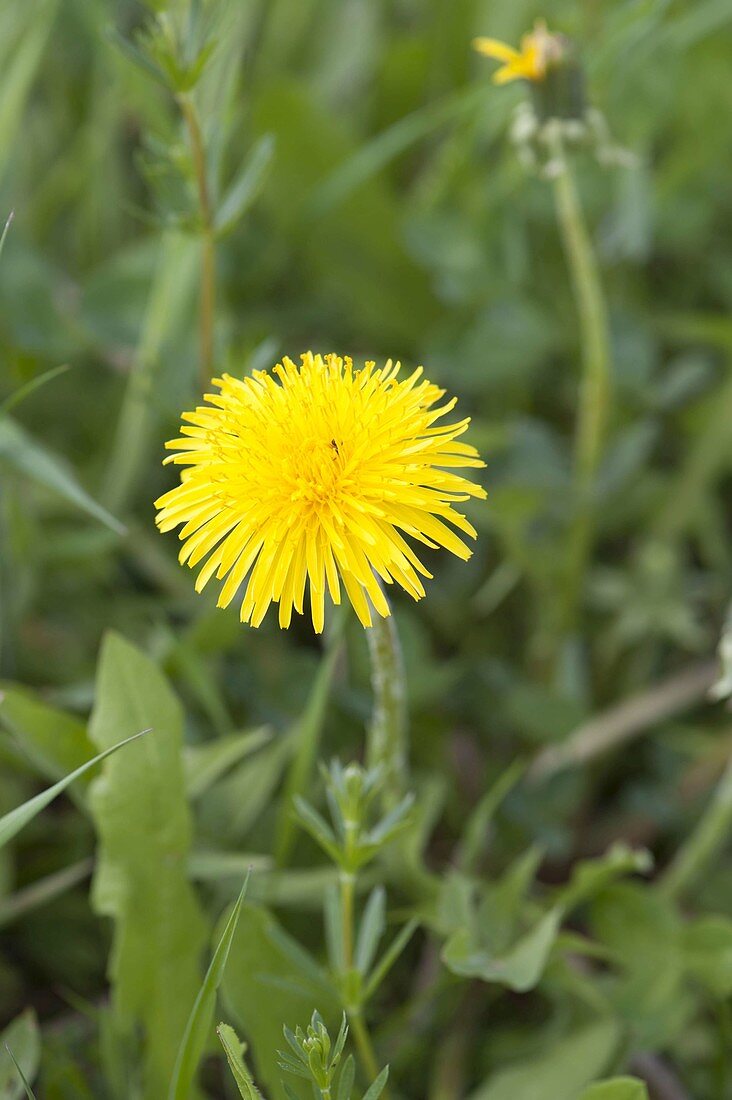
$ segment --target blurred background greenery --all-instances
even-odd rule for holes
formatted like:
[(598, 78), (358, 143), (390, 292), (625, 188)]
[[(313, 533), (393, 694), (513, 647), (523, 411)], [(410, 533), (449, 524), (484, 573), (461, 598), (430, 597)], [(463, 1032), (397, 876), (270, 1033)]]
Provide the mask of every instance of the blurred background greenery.
[[(422, 804), (434, 813), (426, 862), (443, 871), (481, 794), (515, 758), (540, 761), (508, 797), (496, 825), (488, 865), (499, 870), (532, 843), (542, 850), (541, 883), (564, 882), (576, 860), (600, 854), (615, 838), (650, 848), (662, 869), (700, 820), (731, 751), (729, 713), (706, 699), (730, 595), (732, 432), (732, 13), (728, 0), (352, 0), (208, 0), (201, 17), (216, 46), (196, 92), (216, 211), (216, 364), (236, 374), (309, 349), (424, 364), (428, 376), (458, 395), (486, 464), (488, 503), (469, 510), (481, 536), (469, 565), (434, 556), (427, 600), (394, 599), (409, 681), (410, 757)], [(243, 628), (175, 564), (176, 542), (155, 533), (152, 502), (173, 480), (161, 466), (162, 446), (198, 393), (197, 301), (201, 232), (190, 151), (173, 96), (114, 37), (134, 41), (150, 10), (125, 0), (36, 0), (0, 10), (0, 210), (16, 212), (0, 260), (1, 400), (55, 368), (67, 366), (6, 411), (0, 423), (0, 651), (3, 679), (83, 720), (92, 705), (97, 654), (104, 631), (115, 628), (157, 660), (185, 704), (187, 740), (198, 745), (243, 728), (290, 729), (309, 697), (321, 650), (306, 620), (282, 634), (272, 614), (259, 631)], [(493, 87), (490, 64), (470, 51), (471, 38), (486, 33), (515, 43), (539, 15), (578, 41), (592, 99), (636, 163), (610, 169), (577, 155), (578, 184), (609, 304), (613, 384), (610, 424), (596, 487), (597, 539), (570, 637), (557, 636), (557, 603), (572, 505), (571, 460), (580, 360), (576, 313), (548, 182), (522, 168), (507, 135), (523, 86)], [(91, 825), (65, 803), (34, 824), (0, 862), (0, 1015), (9, 1020), (30, 1003), (48, 1026), (47, 1059), (83, 1044), (84, 1003), (102, 997), (108, 930), (91, 912), (83, 882), (16, 917), (18, 890), (92, 854)], [(632, 985), (619, 1009), (641, 1056), (658, 1058), (680, 1091), (653, 1094), (719, 1100), (732, 1095), (729, 937), (723, 991), (686, 1010), (689, 993), (670, 983), (639, 1023)], [(256, 775), (235, 768), (196, 809), (197, 842), (211, 851), (267, 853), (283, 758), (269, 755)], [(425, 1016), (406, 970), (385, 1000), (382, 1042), (406, 1096), (425, 1096), (433, 1069), (431, 1039), (447, 1028), (457, 995), (449, 988)], [(466, 1089), (533, 1047), (551, 1014), (539, 995), (463, 1008), (472, 1044), (463, 1069)], [(322, 732), (322, 755), (356, 756), (371, 703), (363, 632), (350, 622)], [(732, 860), (717, 843), (691, 891), (692, 912), (731, 914)], [(39, 764), (9, 736), (1, 745), (0, 809), (6, 810), (36, 789)], [(239, 888), (235, 878), (210, 874), (202, 889), (212, 911)], [(634, 940), (636, 985), (657, 931)], [(306, 900), (285, 917), (307, 937)], [(298, 838), (295, 865), (313, 861), (313, 848)], [(396, 1043), (403, 1020), (412, 1020), (415, 1040)]]

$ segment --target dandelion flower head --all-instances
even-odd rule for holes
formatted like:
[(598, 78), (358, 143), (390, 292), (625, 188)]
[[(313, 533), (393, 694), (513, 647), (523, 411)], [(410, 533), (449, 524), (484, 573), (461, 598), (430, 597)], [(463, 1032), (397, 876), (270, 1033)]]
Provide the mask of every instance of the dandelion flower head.
[(431, 548), (443, 547), (465, 560), (472, 554), (461, 535), (476, 538), (475, 528), (453, 505), (486, 492), (454, 470), (484, 466), (475, 448), (459, 440), (468, 427), (468, 418), (447, 425), (439, 422), (454, 408), (456, 398), (439, 405), (446, 392), (422, 378), (422, 367), (400, 380), (400, 364), (389, 361), (380, 369), (372, 361), (355, 370), (351, 358), (306, 354), (299, 365), (286, 358), (271, 371), (257, 371), (242, 380), (226, 375), (213, 381), (219, 392), (205, 395), (206, 404), (183, 416), (182, 436), (165, 444), (173, 453), (164, 461), (184, 466), (179, 484), (156, 501), (158, 527), (164, 532), (182, 525), (180, 561), (194, 567), (203, 562), (195, 584), (199, 592), (214, 574), (222, 584), (217, 605), (226, 608), (246, 582), (240, 612), (241, 621), (259, 627), (271, 603), (279, 603), (279, 625), (288, 628), (294, 609), (302, 615), (307, 587), (314, 630), (323, 631), (326, 590), (337, 605), (344, 589), (362, 624), (370, 627), (372, 607), (383, 617), (391, 613), (380, 582), (397, 583), (417, 600), (426, 594), (422, 579), (431, 576), (414, 551), (411, 540)]
[(544, 81), (550, 62), (560, 59), (562, 52), (561, 37), (549, 32), (545, 22), (537, 21), (533, 31), (522, 37), (520, 51), (495, 38), (479, 37), (473, 41), (474, 48), (480, 53), (494, 60), (500, 61), (503, 65), (493, 74), (493, 81), (498, 84), (504, 84), (521, 78), (535, 83)]

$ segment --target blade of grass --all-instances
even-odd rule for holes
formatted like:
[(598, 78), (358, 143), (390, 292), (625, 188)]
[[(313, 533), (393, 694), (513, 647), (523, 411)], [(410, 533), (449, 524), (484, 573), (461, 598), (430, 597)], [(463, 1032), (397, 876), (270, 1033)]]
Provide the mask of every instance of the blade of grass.
[(122, 747), (150, 732), (150, 730), (144, 730), (119, 742), (91, 759), (58, 782), (4, 815), (0, 819), (0, 849), (7, 843), (76, 779)]
[(237, 926), (250, 875), (248, 870), (243, 886), (215, 950), (201, 988), (197, 996), (182, 1039), (169, 1091), (169, 1100), (188, 1100), (213, 1019), (217, 993), (228, 958), (230, 948)]

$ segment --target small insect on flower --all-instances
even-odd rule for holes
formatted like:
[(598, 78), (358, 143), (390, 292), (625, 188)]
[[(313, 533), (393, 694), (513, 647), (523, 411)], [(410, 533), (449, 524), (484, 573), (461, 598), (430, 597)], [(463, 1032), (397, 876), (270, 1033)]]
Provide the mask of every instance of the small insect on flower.
[(522, 37), (520, 51), (496, 39), (487, 37), (479, 37), (473, 40), (473, 47), (483, 55), (503, 63), (493, 76), (493, 81), (499, 85), (521, 78), (532, 82), (540, 82), (545, 79), (548, 68), (553, 61), (561, 60), (564, 48), (562, 36), (550, 33), (544, 21), (537, 21), (532, 32)]
[(371, 626), (371, 606), (383, 617), (391, 613), (379, 581), (398, 584), (417, 600), (426, 593), (420, 577), (431, 577), (404, 535), (432, 548), (443, 547), (465, 560), (472, 551), (452, 528), (475, 539), (476, 529), (452, 506), (471, 497), (485, 497), (485, 490), (449, 469), (484, 466), (475, 448), (459, 440), (470, 419), (444, 425), (436, 423), (454, 408), (456, 398), (437, 406), (445, 392), (422, 378), (422, 367), (400, 381), (400, 365), (389, 361), (380, 369), (372, 361), (356, 371), (350, 358), (306, 354), (299, 366), (287, 357), (270, 372), (257, 371), (242, 380), (226, 375), (214, 382), (220, 393), (205, 395), (206, 404), (183, 416), (182, 437), (165, 444), (174, 453), (164, 461), (185, 466), (179, 485), (156, 500), (158, 527), (164, 532), (182, 524), (180, 561), (193, 567), (205, 560), (195, 583), (199, 592), (214, 574), (224, 582), (217, 604), (226, 608), (248, 577), (240, 613), (241, 621), (259, 627), (271, 602), (279, 603), (279, 625), (288, 628), (294, 607), (302, 615), (307, 582), (314, 630), (322, 632), (326, 589), (335, 604), (341, 602), (341, 583), (363, 626)]

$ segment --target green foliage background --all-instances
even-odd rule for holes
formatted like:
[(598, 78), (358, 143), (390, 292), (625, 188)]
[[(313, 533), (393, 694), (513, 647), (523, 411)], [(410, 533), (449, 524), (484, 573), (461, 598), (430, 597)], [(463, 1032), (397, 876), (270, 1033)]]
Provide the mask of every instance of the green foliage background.
[[(422, 365), (473, 416), (472, 439), (486, 459), (487, 504), (470, 507), (481, 537), (468, 565), (435, 555), (427, 600), (394, 599), (409, 684), (410, 786), (418, 793), (411, 831), (364, 876), (387, 886), (390, 935), (411, 915), (423, 922), (368, 1009), (380, 1064), (390, 1063), (394, 1096), (484, 1100), (641, 1100), (642, 1085), (590, 1083), (622, 1074), (646, 1080), (658, 1099), (723, 1100), (732, 1096), (732, 884), (728, 710), (708, 698), (732, 585), (729, 490), (732, 467), (732, 12), (723, 0), (317, 0), (207, 0), (200, 12), (215, 45), (195, 93), (208, 148), (217, 217), (216, 364), (239, 374), (309, 348)], [(45, 1098), (163, 1096), (219, 915), (255, 867), (228, 962), (219, 1013), (239, 1026), (266, 1095), (283, 1097), (275, 1063), (283, 1025), (305, 1024), (316, 1006), (337, 1031), (340, 1004), (325, 967), (320, 911), (333, 871), (298, 827), (285, 867), (272, 862), (289, 807), (288, 765), (304, 736), (321, 757), (360, 758), (372, 701), (363, 631), (350, 620), (327, 658), (305, 621), (282, 634), (272, 616), (255, 632), (193, 590), (192, 577), (176, 565), (176, 539), (155, 533), (152, 502), (172, 481), (161, 448), (197, 396), (199, 225), (189, 150), (173, 96), (118, 45), (148, 23), (151, 10), (126, 0), (39, 0), (0, 8), (0, 212), (16, 211), (0, 259), (0, 398), (23, 398), (0, 413), (0, 812), (6, 812), (103, 749), (149, 725), (154, 732), (112, 758), (89, 790), (84, 778), (0, 852), (0, 1016), (12, 1026), (14, 1053)], [(515, 43), (540, 15), (579, 42), (592, 98), (636, 165), (610, 170), (579, 154), (577, 178), (610, 306), (613, 382), (610, 427), (596, 486), (597, 542), (582, 587), (582, 614), (567, 638), (559, 632), (580, 357), (576, 312), (548, 182), (522, 168), (507, 135), (523, 87), (493, 87), (490, 64), (470, 51), (472, 36), (488, 33)], [(219, 1055), (204, 1066), (208, 1096), (235, 1095)], [(1, 1054), (0, 1098), (24, 1094)], [(297, 972), (291, 936), (313, 953), (308, 978)], [(510, 773), (492, 806), (480, 800), (518, 759), (527, 765)], [(311, 771), (304, 794), (321, 805), (322, 781)], [(622, 840), (607, 863), (587, 865)]]

